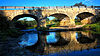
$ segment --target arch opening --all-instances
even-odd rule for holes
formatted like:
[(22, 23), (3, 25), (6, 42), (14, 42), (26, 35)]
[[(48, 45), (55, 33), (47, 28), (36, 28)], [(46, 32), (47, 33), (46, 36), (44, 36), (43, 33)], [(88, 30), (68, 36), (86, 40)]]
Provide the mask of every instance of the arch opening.
[(38, 26), (38, 18), (36, 16), (28, 14), (21, 14), (23, 15), (19, 15), (13, 18), (13, 20), (12, 20), (16, 28), (21, 29), (31, 29), (39, 27)]
[(79, 14), (75, 17), (75, 24), (77, 25), (88, 24), (92, 23), (92, 20), (94, 16), (94, 14), (88, 12), (84, 12)]
[(69, 26), (70, 20), (70, 19), (67, 15), (59, 13), (54, 13), (56, 14), (53, 14), (48, 17), (47, 16), (47, 21), (46, 26), (53, 27), (60, 27), (65, 26), (63, 27), (68, 26)]

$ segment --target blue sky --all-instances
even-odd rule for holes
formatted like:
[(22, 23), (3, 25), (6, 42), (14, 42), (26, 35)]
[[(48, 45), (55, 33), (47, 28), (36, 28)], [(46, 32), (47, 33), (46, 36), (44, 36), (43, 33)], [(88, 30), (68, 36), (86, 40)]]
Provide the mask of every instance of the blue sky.
[(76, 3), (82, 2), (87, 5), (89, 6), (93, 5), (98, 6), (100, 6), (100, 0), (0, 0), (0, 6), (70, 6), (75, 4)]
[(22, 20), (26, 19), (28, 21), (32, 21), (36, 19), (29, 17), (22, 17), (24, 18), (21, 18), (18, 20)]
[[(32, 21), (36, 19), (29, 17), (24, 17), (17, 20), (22, 20), (26, 19), (28, 21)], [(48, 20), (52, 20), (56, 17), (49, 16), (51, 17), (46, 17), (50, 19)]]
[(56, 17), (49, 16), (51, 17), (46, 17), (50, 19), (48, 20), (52, 20)]

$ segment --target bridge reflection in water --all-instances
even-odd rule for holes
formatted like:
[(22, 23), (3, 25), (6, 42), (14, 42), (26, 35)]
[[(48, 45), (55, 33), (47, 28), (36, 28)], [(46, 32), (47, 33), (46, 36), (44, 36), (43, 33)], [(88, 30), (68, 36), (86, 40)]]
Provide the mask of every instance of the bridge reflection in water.
[[(97, 43), (96, 37), (95, 39), (90, 33), (89, 33), (78, 31), (80, 32), (76, 31), (68, 31), (66, 32), (46, 32), (42, 34), (37, 33), (39, 34), (30, 33), (24, 34), (21, 39), (21, 42), (19, 42), (20, 46), (29, 50), (34, 53), (40, 54), (45, 55), (43, 54), (55, 53), (65, 51), (67, 53), (71, 51), (81, 51), (86, 49), (87, 50), (91, 48), (92, 48), (96, 47)], [(27, 37), (24, 37), (25, 36)]]

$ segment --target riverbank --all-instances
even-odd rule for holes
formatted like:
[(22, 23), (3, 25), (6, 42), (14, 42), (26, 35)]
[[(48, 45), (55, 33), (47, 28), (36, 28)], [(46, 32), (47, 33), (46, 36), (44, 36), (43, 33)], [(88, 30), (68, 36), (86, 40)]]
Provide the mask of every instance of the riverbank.
[[(96, 23), (83, 25), (79, 25), (71, 28), (65, 27), (49, 27), (51, 28), (40, 27), (37, 29), (37, 33), (39, 31), (75, 31), (79, 30), (77, 31), (83, 30), (81, 31), (87, 30), (91, 30), (93, 33), (100, 34), (100, 22), (98, 22)], [(0, 35), (2, 36), (6, 36), (17, 37), (25, 33), (24, 31), (21, 31), (17, 29), (6, 29), (8, 30), (0, 31)], [(29, 30), (29, 29), (28, 28), (28, 30)], [(33, 30), (32, 29), (32, 31), (33, 31)], [(31, 32), (31, 31), (30, 30), (30, 32)]]
[(93, 33), (100, 34), (100, 22), (95, 22), (97, 23), (89, 24), (88, 24), (82, 27), (83, 30), (92, 30)]

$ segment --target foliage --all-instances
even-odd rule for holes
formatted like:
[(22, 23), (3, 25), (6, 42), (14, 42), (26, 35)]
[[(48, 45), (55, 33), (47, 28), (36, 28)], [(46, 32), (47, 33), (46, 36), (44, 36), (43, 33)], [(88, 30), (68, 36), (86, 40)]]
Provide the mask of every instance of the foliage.
[(82, 23), (80, 22), (76, 22), (75, 25), (82, 25)]
[(46, 18), (47, 23), (49, 20), (49, 18)]
[(81, 2), (79, 3), (77, 3), (74, 5), (72, 6), (87, 6)]
[(27, 29), (28, 27), (31, 28), (29, 27), (33, 28), (37, 27), (37, 23), (36, 20), (30, 21), (22, 20), (20, 20), (16, 22), (15, 25), (17, 28), (23, 29)]
[(9, 20), (8, 19), (8, 18), (2, 15), (0, 15), (0, 36), (4, 36), (2, 37), (6, 36), (5, 37), (9, 36), (16, 37), (22, 34), (24, 32), (22, 32), (17, 29), (12, 29), (10, 28), (10, 24), (13, 23)]
[(48, 28), (49, 27), (56, 27), (60, 25), (60, 23), (57, 18), (52, 19), (54, 20), (48, 20), (46, 23)]
[(54, 26), (51, 27), (54, 27), (61, 25), (60, 24), (60, 22), (56, 22)]
[(5, 31), (1, 31), (0, 34), (0, 36), (6, 37), (10, 36), (13, 37), (17, 37), (23, 34), (25, 32), (20, 31), (17, 29), (5, 29)]
[(32, 26), (34, 27), (26, 27), (26, 29), (32, 29), (37, 27), (37, 25)]
[(9, 24), (12, 23), (8, 20), (6, 19), (8, 18), (2, 15), (0, 15), (0, 30), (2, 31), (9, 28)]
[(84, 29), (88, 29), (98, 32), (100, 32), (100, 22), (99, 22), (92, 24), (88, 24), (83, 27)]
[(42, 31), (49, 30), (49, 28), (45, 27), (38, 27), (37, 29), (38, 31)]

